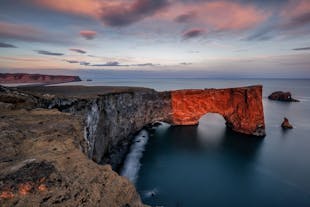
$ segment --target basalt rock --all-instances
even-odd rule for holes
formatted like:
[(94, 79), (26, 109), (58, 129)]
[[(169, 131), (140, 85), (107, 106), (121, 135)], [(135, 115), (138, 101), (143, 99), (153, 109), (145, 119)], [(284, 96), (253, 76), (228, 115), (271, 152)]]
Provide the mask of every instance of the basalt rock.
[(287, 102), (299, 102), (299, 100), (292, 98), (292, 96), (290, 92), (277, 91), (275, 92), (274, 92), (268, 96), (268, 99), (273, 100)]
[(281, 125), (282, 128), (285, 129), (292, 129), (293, 127), (289, 122), (289, 121), (285, 116), (284, 119)]

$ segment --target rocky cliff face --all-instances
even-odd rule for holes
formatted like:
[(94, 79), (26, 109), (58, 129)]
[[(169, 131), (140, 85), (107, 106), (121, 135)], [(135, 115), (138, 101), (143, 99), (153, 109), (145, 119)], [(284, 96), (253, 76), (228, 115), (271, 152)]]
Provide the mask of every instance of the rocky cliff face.
[(18, 73), (12, 74), (10, 73), (0, 73), (0, 83), (6, 84), (23, 83), (46, 83), (50, 84), (61, 83), (78, 81), (82, 81), (81, 80), (78, 76), (71, 76), (51, 75), (34, 74)]
[(217, 113), (222, 115), (226, 121), (228, 126), (234, 131), (250, 135), (263, 136), (265, 135), (265, 127), (262, 100), (262, 86), (254, 86), (250, 87), (223, 89), (188, 90), (171, 91), (172, 110), (173, 124), (178, 125), (193, 125), (198, 124), (199, 119), (204, 115), (208, 113)]
[[(42, 88), (33, 89), (29, 89), (32, 93), (38, 89), (40, 93), (31, 94), (23, 93), (23, 98), (21, 103), (26, 103), (30, 107), (36, 105), (45, 108), (56, 108), (61, 111), (68, 112), (75, 114), (82, 114), (85, 118), (85, 145), (84, 150), (87, 155), (97, 163), (107, 164), (111, 164), (114, 170), (118, 170), (126, 154), (133, 135), (143, 128), (145, 125), (159, 121), (163, 121), (175, 125), (193, 125), (197, 124), (201, 116), (210, 112), (221, 114), (227, 122), (227, 126), (237, 132), (250, 135), (261, 136), (265, 135), (265, 127), (262, 100), (262, 86), (247, 87), (224, 89), (184, 90), (165, 92), (159, 92), (149, 89), (128, 89), (121, 91), (107, 93), (99, 90), (101, 88), (96, 88), (97, 94), (85, 97), (81, 94), (76, 97), (70, 96), (52, 95), (42, 94)], [(79, 88), (80, 93), (84, 89), (88, 94), (91, 87)], [(64, 91), (68, 91), (66, 87), (60, 88)], [(13, 100), (18, 99), (14, 94)], [(17, 91), (8, 94), (19, 93)]]
[[(157, 121), (163, 121), (170, 122), (171, 104), (170, 92), (164, 92), (160, 93), (153, 91), (146, 92), (116, 93), (101, 96), (92, 102), (88, 116), (89, 123), (86, 129), (87, 139), (89, 142), (89, 148), (88, 155), (97, 162), (102, 163), (108, 163), (112, 165), (113, 169), (118, 169), (124, 158), (133, 135), (143, 128), (146, 124), (153, 123)], [(94, 128), (94, 123), (96, 123), (96, 128)]]

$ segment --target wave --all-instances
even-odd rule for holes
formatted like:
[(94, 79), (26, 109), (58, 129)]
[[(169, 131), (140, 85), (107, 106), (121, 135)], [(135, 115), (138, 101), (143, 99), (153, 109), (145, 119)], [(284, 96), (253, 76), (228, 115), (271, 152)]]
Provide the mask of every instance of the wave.
[(134, 138), (133, 143), (130, 148), (129, 154), (127, 156), (125, 160), (123, 168), (121, 172), (121, 175), (127, 178), (132, 182), (135, 183), (138, 177), (138, 173), (141, 166), (140, 159), (142, 158), (144, 150), (149, 138), (148, 134), (146, 130), (141, 130), (138, 135)]

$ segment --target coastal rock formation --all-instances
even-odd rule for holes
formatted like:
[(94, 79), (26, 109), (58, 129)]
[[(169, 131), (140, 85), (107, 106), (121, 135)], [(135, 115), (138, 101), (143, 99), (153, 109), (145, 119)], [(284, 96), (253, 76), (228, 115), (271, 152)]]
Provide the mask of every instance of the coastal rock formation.
[(77, 76), (73, 76), (53, 75), (33, 74), (19, 73), (0, 73), (0, 83), (5, 84), (27, 83), (33, 83), (48, 84), (52, 84), (70, 82), (81, 81), (81, 79)]
[[(61, 111), (75, 114), (79, 114), (85, 117), (85, 135), (86, 143), (83, 149), (86, 154), (97, 163), (106, 164), (111, 164), (113, 169), (116, 170), (121, 166), (130, 144), (133, 136), (146, 125), (154, 122), (161, 121), (169, 123), (173, 125), (192, 125), (197, 124), (201, 116), (210, 112), (220, 114), (225, 118), (228, 127), (237, 132), (250, 135), (261, 136), (265, 135), (265, 129), (262, 99), (262, 86), (258, 86), (224, 89), (184, 90), (161, 92), (156, 92), (155, 90), (142, 88), (124, 88), (94, 87), (76, 87), (37, 87), (23, 88), (23, 94), (27, 97), (25, 103), (30, 106), (37, 105), (43, 108), (55, 108)], [(22, 92), (15, 91), (11, 93), (17, 94)]]
[(293, 127), (289, 122), (289, 121), (285, 116), (284, 119), (281, 125), (282, 128), (285, 129), (292, 129)]
[(254, 86), (250, 87), (223, 89), (188, 90), (171, 91), (172, 109), (172, 114), (173, 124), (178, 125), (193, 125), (198, 124), (200, 118), (207, 113), (217, 113), (222, 115), (226, 121), (228, 126), (234, 131), (250, 135), (263, 136), (265, 135), (265, 129), (263, 108), (262, 101), (262, 86)]
[[(0, 192), (0, 205), (33, 206), (48, 206), (52, 205), (65, 206), (141, 206), (140, 198), (132, 184), (126, 179), (117, 175), (112, 169), (118, 171), (122, 165), (134, 135), (145, 126), (162, 120), (173, 125), (193, 125), (198, 124), (200, 117), (209, 112), (221, 114), (227, 120), (227, 125), (234, 131), (250, 135), (261, 136), (265, 135), (264, 115), (262, 101), (262, 86), (256, 86), (226, 89), (184, 90), (161, 92), (144, 88), (112, 87), (94, 87), (72, 86), (7, 88), (0, 86)], [(22, 180), (16, 179), (20, 174), (24, 175)], [(29, 173), (33, 173), (34, 177), (27, 179)]]
[(292, 98), (292, 96), (290, 92), (277, 91), (275, 92), (274, 92), (268, 96), (268, 99), (273, 100), (288, 102), (299, 102), (299, 100)]

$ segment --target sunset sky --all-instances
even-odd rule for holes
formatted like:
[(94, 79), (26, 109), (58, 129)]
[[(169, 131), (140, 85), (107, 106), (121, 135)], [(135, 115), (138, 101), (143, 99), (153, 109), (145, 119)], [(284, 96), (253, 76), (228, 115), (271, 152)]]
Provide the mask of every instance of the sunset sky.
[(132, 70), (171, 71), (199, 71), (204, 74), (235, 74), (264, 77), (299, 77), (310, 78), (310, 0), (232, 0), (228, 1), (204, 0), (0, 0), (0, 72), (20, 71), (58, 69), (109, 70), (128, 71)]

